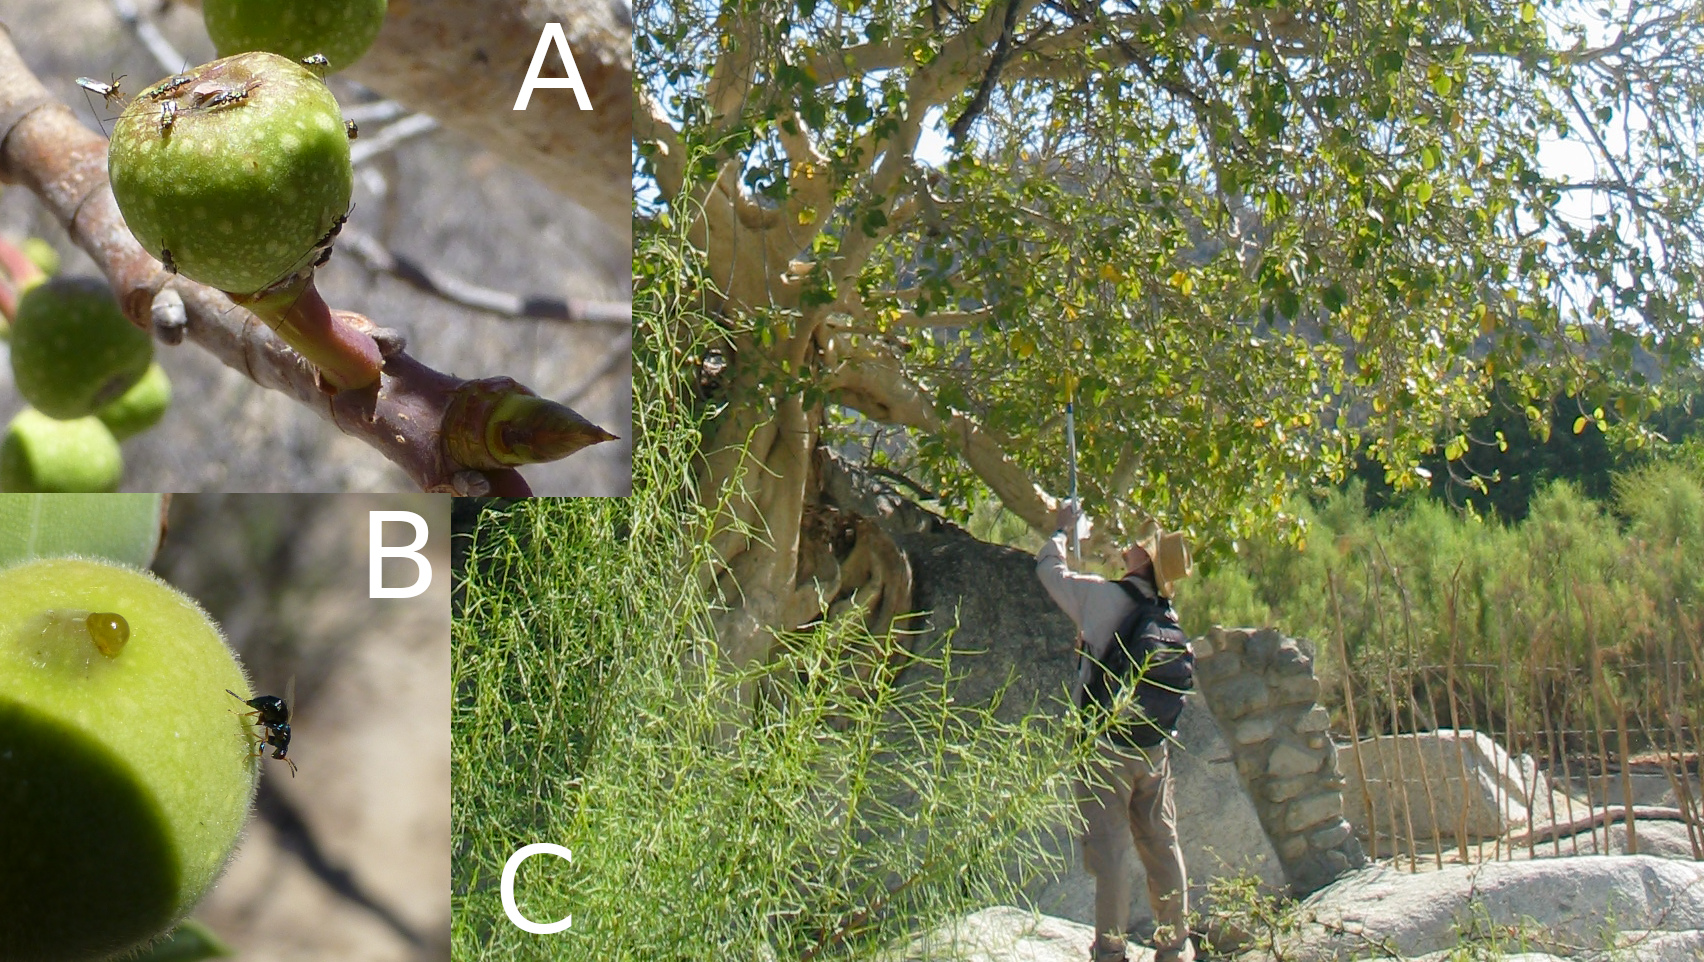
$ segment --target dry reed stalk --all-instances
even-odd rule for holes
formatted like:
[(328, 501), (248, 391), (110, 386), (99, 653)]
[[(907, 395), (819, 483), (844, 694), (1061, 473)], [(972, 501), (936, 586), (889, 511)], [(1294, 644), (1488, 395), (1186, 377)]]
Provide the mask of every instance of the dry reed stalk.
[[(1502, 690), (1504, 705), (1504, 738), (1501, 744), (1507, 745), (1506, 756), (1510, 762), (1514, 761), (1514, 752), (1518, 750), (1515, 740), (1512, 689), (1509, 679), (1510, 674), (1509, 647), (1506, 643), (1498, 645), (1500, 660), (1498, 683)], [(1503, 786), (1505, 779), (1499, 776), (1495, 780), (1494, 796), (1498, 820), (1502, 819), (1507, 812), (1508, 793)], [(1505, 833), (1500, 833), (1495, 840), (1493, 857), (1502, 858)], [(1498, 744), (1493, 723), (1492, 740), (1494, 747)], [(1508, 854), (1513, 860), (1514, 850), (1511, 842)]]
[(1338, 650), (1343, 678), (1344, 697), (1351, 740), (1356, 747), (1355, 758), (1364, 808), (1368, 822), (1369, 858), (1373, 861), (1377, 861), (1377, 832), (1370, 792), (1367, 786), (1365, 765), (1358, 733), (1357, 715), (1351, 678), (1352, 674), (1343, 633), (1340, 603), (1334, 572), (1328, 571), (1328, 587), (1333, 607), (1336, 646)]
[[(1411, 606), (1401, 573), (1391, 562), (1380, 543), (1379, 548), (1397, 591), (1403, 614), (1403, 649), (1407, 657), (1406, 670), (1409, 674), (1409, 682), (1406, 686), (1413, 725), (1417, 735), (1420, 726), (1418, 699), (1414, 697), (1413, 687), (1416, 676), (1424, 685), (1424, 674), (1418, 663)], [(1423, 751), (1416, 739), (1416, 757), (1433, 835), (1435, 866), (1442, 870), (1442, 843), (1437, 806)], [(1432, 712), (1431, 725), (1435, 730), (1435, 705)]]
[[(1535, 814), (1540, 786), (1540, 757), (1538, 746), (1541, 742), (1548, 747), (1548, 735), (1538, 717), (1537, 703), (1541, 696), (1538, 659), (1529, 644), (1523, 669), (1524, 674), (1531, 680), (1527, 708), (1525, 714), (1525, 727), (1529, 733), (1533, 733), (1533, 768), (1531, 782), (1526, 788), (1527, 794), (1526, 800), (1528, 851), (1529, 859), (1536, 856), (1535, 824)], [(1548, 779), (1545, 778), (1545, 788), (1548, 796)]]
[[(1671, 705), (1670, 683), (1673, 665), (1672, 660), (1664, 657), (1662, 683), (1659, 687), (1658, 709), (1668, 724), (1652, 727), (1641, 711), (1640, 722), (1648, 731), (1664, 732), (1668, 740), (1658, 746), (1663, 772), (1675, 793), (1677, 805), (1681, 812), (1695, 860), (1704, 860), (1704, 847), (1701, 843), (1695, 823), (1696, 813), (1688, 786), (1684, 778), (1685, 758), (1675, 720), (1678, 712)], [(1665, 657), (1670, 653), (1672, 637), (1664, 640)]]
[[(1563, 694), (1561, 728), (1558, 732), (1560, 743), (1560, 759), (1567, 789), (1564, 795), (1569, 824), (1574, 822), (1574, 800), (1572, 792), (1573, 786), (1567, 739), (1571, 731), (1569, 727), (1571, 719), (1570, 710), (1573, 701), (1570, 695), (1573, 688), (1572, 680), (1573, 664), (1565, 659), (1558, 659), (1558, 669), (1562, 675), (1561, 689)], [(1553, 619), (1545, 618), (1545, 629), (1536, 633), (1538, 637), (1547, 639), (1546, 652), (1554, 654), (1554, 646), (1547, 642), (1552, 638), (1547, 628)], [(1577, 835), (1569, 835), (1573, 854), (1580, 855)], [(1590, 815), (1589, 776), (1587, 780), (1588, 816)]]
[[(1588, 648), (1590, 671), (1588, 678), (1591, 696), (1592, 721), (1598, 743), (1599, 789), (1606, 813), (1610, 810), (1608, 765), (1609, 753), (1605, 737), (1605, 727), (1601, 712), (1599, 687), (1603, 674), (1601, 655), (1591, 620), (1580, 587), (1576, 584), (1573, 589), (1580, 607)], [(1603, 821), (1604, 839), (1600, 854), (1609, 854), (1611, 842), (1611, 820), (1607, 818)], [(1596, 832), (1594, 827), (1593, 832), (1595, 845)]]
[(1627, 854), (1638, 854), (1636, 822), (1632, 814), (1634, 809), (1634, 797), (1631, 782), (1632, 753), (1626, 723), (1626, 704), (1615, 692), (1614, 687), (1606, 677), (1605, 683), (1616, 718), (1621, 779), (1624, 806), (1627, 813), (1626, 825), (1627, 837)]
[[(1385, 655), (1386, 697), (1388, 705), (1392, 740), (1390, 744), (1397, 773), (1396, 785), (1400, 787), (1402, 813), (1408, 852), (1410, 873), (1418, 871), (1411, 805), (1408, 797), (1406, 773), (1400, 739), (1400, 718), (1395, 693), (1394, 663), (1390, 655), (1390, 642), (1384, 619), (1381, 590), (1375, 593), (1380, 602), (1374, 609), (1377, 620), (1379, 638)], [(1379, 569), (1375, 560), (1369, 555), (1368, 563), (1377, 584)], [(1388, 777), (1390, 762), (1382, 759)], [(1394, 809), (1391, 823), (1394, 834), (1396, 826)], [(1387, 792), (1387, 801), (1397, 792)]]
[[(1694, 679), (1704, 679), (1704, 619), (1689, 619), (1690, 624), (1683, 622), (1683, 636), (1686, 640), (1694, 661)], [(1698, 797), (1704, 800), (1704, 717), (1693, 716), (1691, 720), (1691, 728), (1693, 736), (1693, 756), (1696, 764), (1699, 788)], [(1700, 690), (1690, 704), (1695, 706), (1704, 702), (1704, 690)], [(1700, 834), (1704, 836), (1704, 823), (1700, 823)], [(1704, 811), (1704, 802), (1700, 801), (1700, 809)]]
[[(1548, 646), (1541, 649), (1536, 643), (1538, 636), (1534, 631), (1533, 642), (1529, 642), (1529, 649), (1536, 663), (1542, 663), (1543, 667), (1540, 671), (1535, 671), (1535, 685), (1538, 689), (1536, 696), (1543, 718), (1543, 728), (1547, 748), (1546, 767), (1552, 770), (1559, 759), (1566, 772), (1566, 732), (1557, 729), (1550, 707), (1550, 692), (1542, 683), (1542, 673), (1554, 674), (1557, 669), (1548, 656), (1550, 652)], [(1551, 825), (1556, 824), (1555, 793), (1554, 784), (1547, 793), (1546, 809)], [(1560, 839), (1552, 832), (1553, 854), (1560, 855)]]
[(1457, 734), (1455, 742), (1462, 795), (1456, 826), (1458, 856), (1464, 865), (1469, 863), (1466, 829), (1468, 804), (1470, 799), (1464, 751), (1461, 742), (1461, 726), (1457, 690), (1457, 665), (1459, 658), (1459, 636), (1457, 624), (1457, 600), (1460, 563), (1452, 576), (1447, 611), (1448, 615), (1449, 651), (1446, 675), (1446, 691), (1448, 695), (1451, 724)]

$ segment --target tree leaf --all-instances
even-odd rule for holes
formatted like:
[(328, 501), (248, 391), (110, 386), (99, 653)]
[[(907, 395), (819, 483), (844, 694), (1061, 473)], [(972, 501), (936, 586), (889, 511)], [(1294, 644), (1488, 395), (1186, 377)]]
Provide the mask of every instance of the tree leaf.
[(4, 494), (0, 496), (0, 566), (8, 566), (28, 559), (74, 555), (106, 559), (142, 569), (151, 565), (162, 534), (165, 497), (155, 494)]

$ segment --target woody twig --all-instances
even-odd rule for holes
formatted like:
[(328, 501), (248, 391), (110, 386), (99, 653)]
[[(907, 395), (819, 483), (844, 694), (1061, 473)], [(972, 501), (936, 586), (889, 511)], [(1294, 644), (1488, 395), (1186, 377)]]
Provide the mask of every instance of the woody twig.
[(4, 27), (0, 25), (0, 181), (19, 183), (32, 191), (104, 273), (128, 319), (148, 331), (156, 298), (182, 299), (182, 334), (261, 386), (284, 393), (331, 420), (340, 430), (373, 446), (402, 469), (425, 490), (461, 494), (522, 495), (530, 492), (514, 466), (563, 458), (585, 446), (615, 438), (565, 406), (542, 398), (508, 378), (467, 380), (433, 370), (407, 355), (399, 336), (358, 314), (336, 310), (337, 319), (374, 336), (383, 354), (382, 376), (376, 390), (323, 392), (316, 369), (248, 311), (236, 306), (225, 294), (168, 272), (136, 242), (119, 212), (107, 182), (107, 142), (78, 123), (70, 109), (53, 98), (23, 62)]

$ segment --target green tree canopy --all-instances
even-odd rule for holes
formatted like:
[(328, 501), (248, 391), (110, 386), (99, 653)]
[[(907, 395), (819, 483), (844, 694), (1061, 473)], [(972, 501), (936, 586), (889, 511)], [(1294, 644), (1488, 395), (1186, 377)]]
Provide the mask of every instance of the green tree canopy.
[(1063, 401), (1075, 395), (1083, 497), (1106, 521), (1091, 549), (1104, 552), (1136, 511), (1151, 512), (1204, 538), (1233, 539), (1273, 521), (1297, 487), (1341, 475), (1363, 445), (1397, 478), (1409, 476), (1438, 438), (1452, 461), (1471, 444), (1462, 428), (1498, 382), (1529, 398), (1581, 397), (1591, 421), (1632, 425), (1662, 402), (1654, 371), (1695, 361), (1704, 315), (1700, 300), (1704, 7), (1682, 1), (1606, 8), (1497, 0), (1103, 2), (877, 3), (656, 0), (638, 5), (637, 176), (656, 220), (699, 264), (693, 294), (717, 326), (707, 358), (721, 412), (705, 454), (702, 491), (726, 508), (712, 544), (751, 624), (782, 626), (804, 604), (798, 519), (809, 494), (811, 453), (839, 409), (909, 432), (918, 472), (961, 505), (985, 488), (1042, 531), (1065, 487)]

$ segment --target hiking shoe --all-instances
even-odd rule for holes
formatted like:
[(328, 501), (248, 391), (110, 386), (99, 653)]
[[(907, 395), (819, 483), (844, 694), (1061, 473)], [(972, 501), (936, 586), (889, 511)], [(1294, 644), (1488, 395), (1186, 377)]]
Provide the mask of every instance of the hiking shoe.
[(1126, 944), (1123, 939), (1109, 940), (1104, 936), (1097, 936), (1091, 948), (1091, 962), (1129, 962), (1129, 957), (1126, 950)]
[(1177, 946), (1169, 948), (1157, 948), (1155, 952), (1155, 962), (1193, 962), (1196, 958), (1196, 952), (1192, 941), (1187, 940)]

